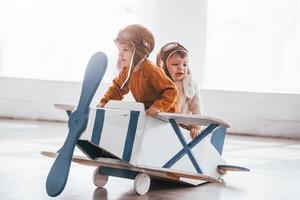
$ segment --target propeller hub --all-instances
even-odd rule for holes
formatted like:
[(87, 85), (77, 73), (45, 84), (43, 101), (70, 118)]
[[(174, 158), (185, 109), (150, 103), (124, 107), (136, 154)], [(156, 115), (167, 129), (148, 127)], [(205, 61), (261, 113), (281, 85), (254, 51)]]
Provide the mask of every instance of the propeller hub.
[(76, 111), (74, 112), (70, 115), (70, 117), (68, 123), (69, 128), (73, 128), (81, 130), (85, 129), (86, 125), (88, 120), (87, 113), (81, 113), (77, 111)]

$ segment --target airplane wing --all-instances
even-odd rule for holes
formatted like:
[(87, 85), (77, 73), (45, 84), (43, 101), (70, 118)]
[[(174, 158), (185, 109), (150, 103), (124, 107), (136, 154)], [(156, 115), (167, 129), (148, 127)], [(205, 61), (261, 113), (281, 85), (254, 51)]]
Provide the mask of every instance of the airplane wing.
[(223, 171), (221, 170), (226, 171), (238, 171), (249, 172), (250, 170), (250, 169), (243, 167), (232, 165), (219, 165), (218, 164), (217, 169)]
[[(82, 165), (98, 167), (98, 166), (114, 168), (118, 169), (122, 169), (139, 172), (146, 173), (150, 175), (150, 176), (163, 178), (171, 180), (180, 181), (181, 181), (180, 178), (185, 178), (204, 181), (209, 182), (218, 183), (222, 183), (222, 180), (220, 179), (205, 175), (204, 175), (197, 173), (188, 172), (177, 170), (167, 168), (163, 168), (146, 166), (135, 166), (122, 162), (123, 161), (118, 159), (104, 158), (98, 158), (94, 160), (91, 160), (85, 157), (81, 156), (73, 156), (72, 161)], [(58, 154), (54, 152), (52, 152), (42, 151), (41, 154), (45, 156), (55, 158)]]
[(178, 123), (190, 124), (197, 125), (208, 126), (206, 125), (214, 124), (214, 123), (219, 125), (220, 126), (225, 128), (229, 128), (230, 127), (228, 123), (222, 120), (210, 117), (199, 115), (186, 114), (176, 113), (168, 113), (162, 112), (157, 116), (155, 118), (168, 122), (169, 122), (169, 119), (173, 119)]
[[(228, 123), (222, 120), (215, 118), (205, 116), (201, 115), (184, 114), (178, 113), (168, 113), (162, 112), (157, 116), (155, 118), (162, 120), (166, 122), (169, 122), (169, 119), (173, 119), (176, 120), (177, 123), (181, 123), (198, 125), (202, 125), (206, 126), (211, 124), (214, 123), (218, 124), (222, 127), (228, 128), (230, 127)], [(73, 111), (76, 107), (75, 105), (65, 104), (54, 104), (54, 107), (58, 109), (61, 109), (67, 111)], [(136, 109), (138, 110), (142, 110), (142, 108), (139, 104), (140, 107)], [(111, 103), (113, 106), (113, 101)], [(109, 105), (108, 108), (110, 108)]]
[(65, 104), (54, 104), (54, 106), (55, 108), (67, 111), (71, 111), (75, 110), (75, 105)]

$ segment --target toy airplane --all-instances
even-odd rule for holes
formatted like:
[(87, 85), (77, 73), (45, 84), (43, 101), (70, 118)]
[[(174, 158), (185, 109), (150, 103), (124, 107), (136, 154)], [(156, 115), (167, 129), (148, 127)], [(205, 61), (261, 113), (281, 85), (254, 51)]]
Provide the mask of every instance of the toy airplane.
[[(49, 196), (57, 196), (63, 191), (68, 177), (71, 161), (85, 165), (97, 167), (94, 172), (93, 182), (98, 187), (102, 187), (107, 183), (109, 175), (123, 178), (134, 179), (134, 188), (138, 194), (145, 194), (149, 189), (151, 179), (158, 179), (179, 182), (192, 185), (198, 185), (205, 182), (221, 183), (223, 179), (219, 178), (228, 171), (249, 171), (249, 169), (231, 165), (226, 165), (222, 155), (224, 141), (228, 124), (221, 120), (205, 116), (169, 113), (161, 113), (155, 118), (147, 116), (143, 104), (134, 102), (109, 101), (104, 108), (88, 108), (106, 70), (107, 60), (105, 54), (100, 52), (93, 55), (87, 66), (78, 106), (56, 104), (55, 106), (66, 111), (69, 116), (69, 133), (63, 146), (58, 153), (48, 152), (41, 152), (44, 156), (57, 157), (47, 177), (46, 189)], [(205, 127), (195, 139), (191, 140), (189, 136), (189, 131), (181, 127), (180, 124), (193, 124)], [(73, 156), (75, 145), (84, 153), (87, 157)]]

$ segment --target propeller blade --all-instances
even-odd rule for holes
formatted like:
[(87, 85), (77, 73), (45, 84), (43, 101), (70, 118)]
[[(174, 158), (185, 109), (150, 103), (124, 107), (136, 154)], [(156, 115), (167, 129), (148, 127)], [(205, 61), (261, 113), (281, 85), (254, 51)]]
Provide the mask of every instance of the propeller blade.
[[(96, 52), (91, 58), (88, 64), (84, 78), (83, 84), (82, 86), (80, 98), (77, 110), (83, 111), (82, 110), (86, 111), (89, 107), (91, 101), (99, 85), (106, 70), (107, 64), (107, 58), (105, 54), (101, 52)], [(98, 66), (103, 66), (101, 67)]]
[(75, 146), (81, 134), (85, 129), (87, 124), (88, 118), (88, 109), (94, 95), (103, 77), (107, 67), (107, 58), (105, 54), (101, 52), (96, 52), (91, 58), (86, 69), (81, 91), (79, 102), (77, 109), (71, 114), (68, 121), (69, 131), (68, 135), (60, 152), (52, 166), (48, 175), (46, 183), (46, 188), (48, 195), (54, 197), (59, 195), (63, 190), (66, 184), (68, 177), (72, 158)]

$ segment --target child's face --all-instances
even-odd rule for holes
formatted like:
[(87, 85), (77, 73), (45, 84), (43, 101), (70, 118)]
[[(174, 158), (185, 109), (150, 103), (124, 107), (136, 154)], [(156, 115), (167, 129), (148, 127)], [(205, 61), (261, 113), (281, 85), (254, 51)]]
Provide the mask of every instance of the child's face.
[(133, 55), (133, 47), (127, 44), (122, 43), (118, 43), (116, 44), (119, 50), (118, 58), (122, 68), (126, 66), (129, 66), (130, 64), (131, 59)]
[(187, 75), (188, 57), (186, 56), (183, 58), (176, 54), (173, 54), (167, 61), (167, 68), (170, 74), (174, 80), (175, 81), (182, 81)]

